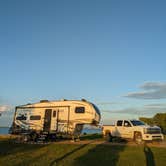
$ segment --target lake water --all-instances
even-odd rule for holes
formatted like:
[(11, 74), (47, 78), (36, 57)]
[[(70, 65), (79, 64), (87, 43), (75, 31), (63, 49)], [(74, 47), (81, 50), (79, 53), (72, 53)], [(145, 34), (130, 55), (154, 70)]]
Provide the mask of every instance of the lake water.
[[(101, 129), (92, 129), (84, 128), (82, 132), (82, 134), (93, 134), (97, 133), (100, 134), (101, 133)], [(0, 134), (8, 134), (9, 128), (10, 127), (0, 127)]]
[(9, 128), (10, 127), (0, 127), (0, 134), (8, 134)]

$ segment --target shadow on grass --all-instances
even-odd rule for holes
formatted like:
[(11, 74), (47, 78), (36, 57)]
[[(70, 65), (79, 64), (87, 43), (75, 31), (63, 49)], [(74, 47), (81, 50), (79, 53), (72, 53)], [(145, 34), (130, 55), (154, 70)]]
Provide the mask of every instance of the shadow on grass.
[(154, 156), (153, 153), (150, 148), (149, 148), (146, 144), (144, 148), (144, 152), (146, 159), (146, 165), (149, 166), (155, 166)]
[(62, 157), (58, 158), (51, 162), (50, 166), (57, 165), (66, 165), (67, 163), (67, 159), (68, 161), (71, 156), (75, 156), (78, 152), (80, 154), (77, 158), (74, 157), (74, 161), (72, 162), (72, 166), (90, 166), (94, 165), (96, 166), (107, 165), (116, 166), (119, 160), (120, 154), (125, 148), (126, 146), (127, 141), (125, 140), (117, 139), (115, 140), (114, 138), (114, 142), (119, 142), (124, 144), (120, 146), (114, 145), (112, 143), (104, 144), (105, 143), (97, 144), (92, 144), (95, 143), (95, 140), (102, 139), (102, 135), (98, 134), (92, 134), (90, 135), (83, 135), (85, 136), (81, 137), (81, 140), (91, 140), (91, 142), (86, 144), (84, 144), (73, 150), (63, 155)]
[[(90, 166), (94, 165), (96, 166), (107, 165), (116, 166), (118, 163), (121, 151), (122, 152), (123, 152), (126, 146), (127, 142), (126, 140), (118, 139), (119, 138), (115, 138), (111, 140), (114, 141), (111, 143), (107, 142), (107, 144), (103, 143), (99, 144), (94, 147), (90, 149), (83, 155), (79, 157), (75, 160), (74, 165), (79, 166), (85, 166), (83, 165)], [(114, 143), (122, 143), (122, 145), (120, 146), (115, 145)], [(102, 138), (102, 135), (95, 135), (99, 138)]]
[(102, 139), (103, 138), (102, 134), (88, 134), (86, 135), (87, 134), (83, 135), (80, 137), (80, 140), (89, 140)]
[[(11, 153), (12, 154), (19, 156), (20, 151), (22, 155), (21, 157), (19, 162), (18, 160), (15, 164), (13, 162), (13, 165), (30, 165), (34, 163), (36, 165), (40, 165), (45, 164), (50, 166), (57, 165), (67, 165), (69, 161), (69, 160), (73, 160), (72, 165), (72, 166), (76, 165), (77, 166), (86, 166), (90, 165), (90, 166), (94, 165), (96, 166), (107, 165), (116, 166), (119, 160), (120, 154), (125, 148), (126, 146), (124, 141), (123, 146), (119, 146), (111, 144), (112, 143), (106, 145), (104, 144), (100, 144), (96, 145), (91, 143), (95, 142), (95, 140), (94, 135), (93, 135), (91, 140), (93, 140), (86, 144), (70, 145), (70, 148), (68, 145), (64, 145), (64, 150), (58, 148), (63, 148), (63, 146), (59, 146), (55, 144), (54, 146), (50, 145), (42, 150), (43, 149), (39, 149), (48, 145), (24, 144), (18, 144), (7, 141), (0, 141), (0, 156), (5, 156), (7, 160)], [(69, 149), (74, 146), (75, 148), (73, 149)], [(48, 157), (48, 161), (44, 162)], [(55, 153), (55, 157), (57, 158), (54, 158), (54, 152)], [(32, 156), (34, 152), (35, 156)], [(52, 149), (52, 148), (57, 148), (53, 150)], [(98, 136), (97, 134), (97, 140), (98, 138), (99, 134)]]
[(22, 152), (27, 152), (36, 150), (45, 146), (46, 145), (35, 145), (18, 143), (14, 143), (14, 141), (10, 140), (0, 140), (0, 156), (6, 156), (12, 154), (14, 154)]
[(108, 145), (101, 144), (99, 145), (95, 145), (97, 146), (91, 149), (85, 154), (76, 159), (74, 165), (83, 166), (90, 166), (94, 165), (96, 166), (107, 165), (116, 166), (119, 160), (120, 153), (124, 150), (125, 146), (124, 144), (124, 146)]
[(75, 149), (71, 151), (56, 159), (51, 162), (49, 166), (57, 165), (58, 164), (64, 159), (76, 152), (80, 150), (89, 144), (84, 144)]

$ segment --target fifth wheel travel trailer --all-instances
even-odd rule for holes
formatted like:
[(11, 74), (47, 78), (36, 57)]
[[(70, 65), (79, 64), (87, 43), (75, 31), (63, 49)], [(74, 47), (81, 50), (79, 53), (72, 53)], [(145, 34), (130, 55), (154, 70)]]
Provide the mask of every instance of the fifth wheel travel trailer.
[(42, 100), (38, 103), (28, 104), (15, 107), (15, 112), (13, 122), (10, 131), (11, 134), (17, 134), (22, 135), (25, 141), (31, 140), (36, 141), (48, 138), (50, 139), (60, 137), (70, 137), (74, 139), (79, 137), (83, 128), (84, 124), (98, 125), (101, 117), (100, 112), (96, 105), (83, 99), (81, 100), (68, 100), (62, 99), (64, 100), (54, 101)]

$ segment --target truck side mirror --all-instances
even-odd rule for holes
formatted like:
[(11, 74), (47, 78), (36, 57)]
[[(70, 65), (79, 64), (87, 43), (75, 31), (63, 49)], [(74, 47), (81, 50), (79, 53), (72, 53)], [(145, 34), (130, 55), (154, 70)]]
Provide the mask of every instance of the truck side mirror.
[(128, 123), (124, 123), (124, 126), (126, 127), (130, 127), (132, 126)]

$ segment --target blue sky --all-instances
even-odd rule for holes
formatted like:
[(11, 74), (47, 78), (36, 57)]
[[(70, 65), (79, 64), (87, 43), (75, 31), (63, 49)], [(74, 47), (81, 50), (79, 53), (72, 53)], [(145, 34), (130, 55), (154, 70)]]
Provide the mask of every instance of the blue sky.
[(116, 119), (121, 117), (128, 118), (136, 118), (140, 116), (152, 116), (157, 112), (165, 112), (166, 108), (166, 81), (165, 77), (166, 65), (166, 20), (165, 22), (166, 12), (165, 8), (166, 2), (163, 0), (141, 0), (137, 1), (129, 0), (83, 0), (73, 0), (69, 1), (65, 0), (27, 0), (6, 0), (0, 2), (0, 77), (0, 110), (4, 112), (0, 118), (0, 125), (8, 125), (13, 114), (12, 109), (15, 105), (38, 101), (41, 99), (47, 99), (52, 100), (64, 98), (71, 99), (78, 99), (85, 98), (97, 104), (102, 112), (102, 121), (106, 123), (111, 119)]

